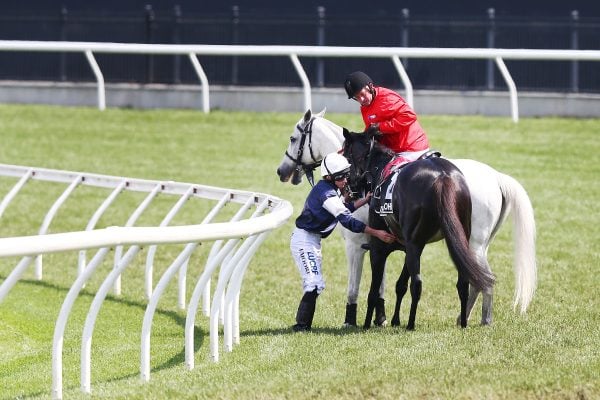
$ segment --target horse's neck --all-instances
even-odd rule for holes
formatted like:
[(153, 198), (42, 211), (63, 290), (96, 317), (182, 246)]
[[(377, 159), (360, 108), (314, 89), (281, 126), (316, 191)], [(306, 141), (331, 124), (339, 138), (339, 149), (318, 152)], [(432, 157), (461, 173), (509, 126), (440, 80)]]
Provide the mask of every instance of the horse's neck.
[(381, 151), (374, 150), (377, 152), (373, 156), (371, 163), (372, 166), (371, 169), (377, 171), (378, 178), (385, 167), (394, 157), (394, 155)]
[(328, 120), (322, 117), (321, 120), (325, 129), (322, 130), (323, 136), (323, 155), (325, 155), (335, 151), (339, 151), (342, 149), (344, 140), (343, 132), (343, 128)]

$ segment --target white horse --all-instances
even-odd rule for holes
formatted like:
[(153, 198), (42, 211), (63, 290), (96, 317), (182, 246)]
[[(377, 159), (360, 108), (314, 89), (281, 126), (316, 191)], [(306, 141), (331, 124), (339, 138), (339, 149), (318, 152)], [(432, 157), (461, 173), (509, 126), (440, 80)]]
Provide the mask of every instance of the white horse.
[[(459, 168), (465, 177), (471, 195), (472, 205), (471, 235), (469, 241), (469, 247), (484, 265), (491, 271), (487, 258), (487, 251), (492, 240), (509, 213), (513, 214), (514, 230), (514, 264), (515, 288), (513, 308), (519, 307), (521, 314), (525, 312), (533, 297), (536, 288), (537, 270), (535, 255), (535, 224), (533, 210), (529, 197), (523, 187), (513, 178), (475, 160), (461, 159), (449, 160)], [(312, 182), (312, 172), (319, 164), (323, 157), (331, 152), (341, 150), (344, 142), (343, 128), (324, 118), (325, 109), (314, 115), (309, 109), (298, 122), (290, 138), (290, 143), (277, 172), (282, 183), (292, 179), (292, 184), (299, 184), (304, 173)], [(348, 263), (348, 296), (345, 325), (356, 325), (356, 306), (365, 251), (361, 246), (369, 241), (364, 234), (355, 234), (343, 228), (342, 234), (345, 240)], [(483, 291), (482, 313), (481, 324), (486, 325), (492, 323), (492, 307), (493, 289)], [(471, 285), (467, 307), (467, 316), (469, 316), (480, 292)], [(386, 314), (380, 315), (383, 311), (383, 283), (380, 292), (380, 309), (376, 311), (376, 324), (384, 324)], [(359, 209), (360, 214), (355, 216), (366, 222), (368, 217), (368, 211), (366, 206)]]

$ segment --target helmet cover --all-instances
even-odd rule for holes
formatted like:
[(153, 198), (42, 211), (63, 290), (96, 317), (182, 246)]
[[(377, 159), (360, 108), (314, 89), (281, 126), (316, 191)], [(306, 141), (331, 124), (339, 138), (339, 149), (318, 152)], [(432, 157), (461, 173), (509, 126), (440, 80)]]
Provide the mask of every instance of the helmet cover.
[(346, 158), (340, 154), (334, 152), (329, 154), (322, 160), (321, 167), (321, 177), (330, 176), (334, 177), (338, 176), (343, 175), (348, 173), (350, 169), (350, 164)]
[(348, 75), (344, 83), (344, 87), (349, 99), (352, 98), (366, 86), (374, 82), (368, 75), (361, 71), (356, 71)]

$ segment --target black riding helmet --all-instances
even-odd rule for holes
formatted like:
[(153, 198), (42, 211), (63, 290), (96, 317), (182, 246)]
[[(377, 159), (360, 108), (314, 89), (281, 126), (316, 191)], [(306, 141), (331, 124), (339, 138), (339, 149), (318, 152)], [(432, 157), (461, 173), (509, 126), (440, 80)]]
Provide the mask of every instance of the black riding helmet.
[(356, 71), (348, 75), (344, 83), (344, 87), (349, 99), (353, 98), (356, 94), (366, 86), (373, 83), (373, 81), (368, 75), (361, 71)]

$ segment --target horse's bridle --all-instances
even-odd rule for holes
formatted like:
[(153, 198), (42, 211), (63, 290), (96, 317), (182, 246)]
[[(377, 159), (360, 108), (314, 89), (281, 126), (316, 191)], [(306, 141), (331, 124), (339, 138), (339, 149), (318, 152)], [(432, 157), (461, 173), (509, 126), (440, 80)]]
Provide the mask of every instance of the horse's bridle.
[[(316, 159), (313, 153), (312, 144), (312, 128), (315, 117), (312, 117), (303, 129), (299, 124), (295, 127), (302, 133), (296, 158), (289, 154), (286, 149), (285, 155), (296, 164), (296, 171), (300, 172), (302, 169), (312, 187), (314, 183), (313, 171), (321, 164), (321, 161)], [(304, 148), (307, 138), (308, 135), (308, 147), (313, 163), (307, 164), (302, 163), (302, 159)]]
[[(365, 182), (366, 191), (372, 190), (374, 185), (374, 176), (370, 171), (370, 167), (372, 160), (373, 147), (375, 142), (374, 137), (371, 137), (370, 140), (369, 150), (364, 156), (357, 159), (353, 151), (351, 151), (351, 147), (348, 147), (349, 152), (350, 160), (354, 170), (354, 177), (349, 180), (352, 182), (357, 182), (360, 187), (360, 182)], [(357, 166), (360, 165), (364, 160), (364, 169), (362, 173), (358, 172)], [(354, 192), (353, 188), (350, 190)]]

